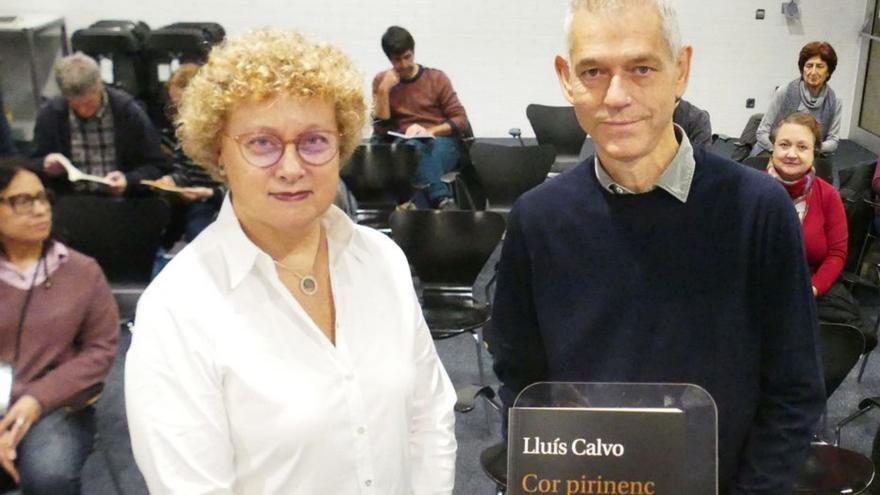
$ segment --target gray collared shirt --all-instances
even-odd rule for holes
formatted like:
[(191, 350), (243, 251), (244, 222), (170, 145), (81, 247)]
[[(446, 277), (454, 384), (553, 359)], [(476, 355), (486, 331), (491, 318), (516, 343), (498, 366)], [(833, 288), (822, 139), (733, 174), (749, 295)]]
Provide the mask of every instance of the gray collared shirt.
[[(676, 137), (679, 142), (679, 147), (677, 152), (670, 163), (654, 185), (647, 190), (651, 191), (656, 187), (663, 189), (683, 203), (687, 201), (695, 170), (695, 162), (692, 146), (687, 136), (678, 125), (674, 125)], [(595, 170), (597, 178), (604, 189), (613, 194), (636, 194), (636, 193), (619, 184), (605, 171), (596, 154), (595, 159)]]

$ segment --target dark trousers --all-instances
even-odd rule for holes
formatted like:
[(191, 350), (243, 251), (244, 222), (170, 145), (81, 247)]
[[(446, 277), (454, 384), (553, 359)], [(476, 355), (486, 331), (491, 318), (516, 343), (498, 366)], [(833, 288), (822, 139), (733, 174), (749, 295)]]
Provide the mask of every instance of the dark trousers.
[(171, 221), (163, 236), (162, 247), (169, 251), (181, 237), (188, 243), (192, 241), (197, 235), (215, 220), (223, 201), (223, 195), (217, 194), (203, 201), (198, 201), (187, 203), (177, 198), (168, 198), (171, 203)]

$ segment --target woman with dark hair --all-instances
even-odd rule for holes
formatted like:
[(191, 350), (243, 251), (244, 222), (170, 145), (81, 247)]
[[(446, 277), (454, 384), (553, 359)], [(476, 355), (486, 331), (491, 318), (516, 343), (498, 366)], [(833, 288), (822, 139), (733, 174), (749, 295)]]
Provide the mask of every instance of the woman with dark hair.
[(807, 44), (801, 49), (798, 61), (800, 77), (777, 89), (769, 105), (756, 132), (757, 141), (752, 151), (752, 156), (774, 150), (769, 133), (782, 119), (793, 113), (809, 113), (818, 121), (821, 131), (817, 153), (833, 153), (838, 147), (842, 108), (841, 101), (827, 83), (837, 66), (837, 56), (832, 46), (826, 42), (815, 41)]
[[(812, 275), (812, 288), (817, 300), (819, 315), (821, 320), (854, 324), (863, 329), (858, 305), (844, 285), (837, 281), (847, 258), (848, 230), (844, 208), (840, 195), (833, 186), (816, 175), (813, 164), (820, 145), (821, 127), (812, 115), (804, 113), (794, 113), (777, 124), (771, 133), (773, 152), (767, 171), (783, 185), (791, 197), (801, 221), (807, 259)], [(848, 317), (841, 318), (841, 308), (847, 308)]]
[(100, 391), (115, 356), (118, 338), (118, 319), (116, 306), (103, 273), (95, 261), (51, 239), (52, 213), (47, 193), (36, 174), (24, 168), (24, 161), (0, 160), (0, 324), (0, 412), (5, 412), (0, 423), (0, 491), (16, 482), (26, 494), (79, 494), (80, 470), (92, 449), (95, 429), (92, 401)]

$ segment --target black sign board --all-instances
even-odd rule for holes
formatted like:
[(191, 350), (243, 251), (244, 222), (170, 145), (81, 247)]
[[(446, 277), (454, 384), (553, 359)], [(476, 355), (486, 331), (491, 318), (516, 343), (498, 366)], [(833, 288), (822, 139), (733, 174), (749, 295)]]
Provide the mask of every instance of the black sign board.
[(615, 495), (680, 495), (686, 493), (686, 425), (684, 412), (677, 408), (565, 408), (515, 407), (510, 409), (508, 443), (508, 494)]

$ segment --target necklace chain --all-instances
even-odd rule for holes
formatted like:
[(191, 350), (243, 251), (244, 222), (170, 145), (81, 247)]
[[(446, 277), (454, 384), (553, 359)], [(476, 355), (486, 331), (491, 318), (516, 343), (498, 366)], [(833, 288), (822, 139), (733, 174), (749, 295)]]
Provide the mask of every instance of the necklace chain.
[(316, 251), (312, 265), (311, 272), (304, 275), (299, 273), (298, 271), (288, 266), (273, 258), (274, 264), (283, 269), (297, 276), (300, 280), (299, 289), (305, 294), (312, 297), (318, 290), (318, 283), (314, 273), (318, 258), (320, 254), (323, 241), (323, 229), (321, 229), (319, 233), (318, 249)]

